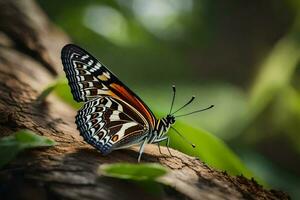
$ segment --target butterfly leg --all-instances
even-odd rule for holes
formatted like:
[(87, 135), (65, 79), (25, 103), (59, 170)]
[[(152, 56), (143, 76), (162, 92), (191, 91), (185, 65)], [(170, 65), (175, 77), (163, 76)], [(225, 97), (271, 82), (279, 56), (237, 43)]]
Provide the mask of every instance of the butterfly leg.
[(144, 150), (144, 147), (148, 140), (147, 136), (142, 143), (140, 147), (138, 159), (138, 162), (140, 162), (141, 157)]
[(168, 151), (170, 155), (170, 156), (174, 157), (173, 156), (169, 148), (170, 143), (170, 139), (169, 136), (166, 140), (166, 146)]
[(160, 138), (156, 138), (153, 142), (153, 143), (157, 143), (159, 151), (160, 154), (164, 154), (161, 152), (160, 146), (160, 142), (167, 140), (167, 138), (168, 137), (164, 136)]
[(160, 143), (159, 142), (157, 143), (158, 147), (159, 153), (162, 154), (160, 147)]

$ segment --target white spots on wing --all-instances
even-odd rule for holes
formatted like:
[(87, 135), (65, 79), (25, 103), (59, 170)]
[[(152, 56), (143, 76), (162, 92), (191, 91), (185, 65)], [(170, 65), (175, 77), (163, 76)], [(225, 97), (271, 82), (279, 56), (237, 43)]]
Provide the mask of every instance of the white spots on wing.
[(88, 63), (89, 67), (90, 66), (93, 64), (93, 60), (90, 60)]
[(82, 83), (78, 83), (80, 89), (83, 89), (83, 87)]
[(110, 73), (107, 71), (103, 72), (103, 73), (106, 77), (110, 78)]
[(101, 64), (99, 63), (98, 63), (93, 67), (98, 70), (101, 68)]
[(112, 115), (109, 117), (110, 121), (119, 121), (120, 120), (119, 113), (118, 111), (113, 111)]
[[(90, 72), (94, 72), (100, 70), (101, 66), (101, 65), (98, 61), (97, 64), (93, 67), (90, 69), (89, 70)], [(93, 64), (93, 63), (92, 59), (88, 64), (89, 64), (89, 66)], [(91, 61), (92, 61), (92, 62), (91, 63)]]
[(94, 135), (96, 129), (95, 128), (91, 128), (90, 131), (90, 135)]
[[(94, 113), (95, 112), (97, 108), (96, 107), (92, 107), (91, 112), (92, 113)], [(88, 106), (85, 110), (84, 108), (84, 111), (89, 108)]]
[(103, 94), (103, 93), (101, 89), (97, 89), (97, 95)]
[(82, 64), (83, 69), (87, 70), (87, 68), (88, 66), (84, 64)]
[(119, 136), (119, 138), (125, 137), (124, 136), (125, 132), (128, 128), (138, 125), (138, 123), (134, 122), (131, 122), (123, 124), (121, 128), (121, 129), (115, 134)]
[(103, 91), (104, 90), (108, 90), (108, 88), (102, 83), (101, 83)]
[(91, 93), (90, 90), (86, 90), (85, 93), (87, 96), (90, 96)]
[(89, 58), (89, 55), (85, 55), (81, 57), (81, 60), (85, 60), (85, 59)]
[(110, 136), (106, 134), (108, 133), (106, 131), (105, 133), (105, 137), (101, 137), (103, 138), (97, 142), (101, 143), (101, 145), (105, 145), (105, 144), (109, 143)]
[(123, 106), (122, 105), (118, 103), (118, 110), (121, 112), (123, 112)]
[(107, 107), (111, 107), (112, 103), (111, 100), (107, 100), (107, 103), (104, 105)]
[(94, 101), (94, 105), (92, 106), (96, 106), (100, 104), (100, 99), (101, 101), (102, 97), (98, 98), (97, 97), (96, 101), (92, 100)]
[(71, 59), (74, 58), (78, 58), (79, 57), (77, 53), (72, 53), (70, 57)]
[(87, 121), (89, 121), (90, 120), (92, 115), (87, 115), (86, 120)]
[(93, 138), (97, 141), (99, 141), (99, 137), (96, 133), (94, 136), (93, 134)]
[(85, 88), (83, 84), (79, 82), (78, 84), (80, 88), (80, 89), (84, 89), (91, 88), (94, 86), (92, 82), (87, 82), (88, 86), (86, 87)]

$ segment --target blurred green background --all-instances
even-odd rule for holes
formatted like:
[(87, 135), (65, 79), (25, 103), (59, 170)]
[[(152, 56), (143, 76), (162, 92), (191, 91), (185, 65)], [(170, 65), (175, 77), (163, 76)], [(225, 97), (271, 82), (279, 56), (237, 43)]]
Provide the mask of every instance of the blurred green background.
[[(296, 0), (254, 0), (250, 1), (234, 0), (225, 1), (217, 0), (122, 0), (93, 0), (81, 1), (39, 0), (40, 5), (54, 22), (70, 35), (73, 41), (93, 54), (144, 100), (153, 110), (162, 115), (168, 112), (171, 101), (171, 84), (177, 84), (177, 98), (174, 107), (179, 107), (189, 99), (192, 94), (196, 95), (196, 101), (184, 111), (192, 111), (213, 104), (215, 108), (198, 114), (180, 118), (177, 129), (198, 145), (198, 152), (180, 142), (176, 135), (170, 133), (172, 146), (190, 154), (195, 155), (222, 170), (228, 170), (236, 174), (242, 173), (248, 176), (254, 176), (270, 187), (287, 191), (294, 199), (300, 198), (300, 88), (299, 69), (300, 49), (300, 1)], [(226, 162), (233, 165), (223, 167)]]

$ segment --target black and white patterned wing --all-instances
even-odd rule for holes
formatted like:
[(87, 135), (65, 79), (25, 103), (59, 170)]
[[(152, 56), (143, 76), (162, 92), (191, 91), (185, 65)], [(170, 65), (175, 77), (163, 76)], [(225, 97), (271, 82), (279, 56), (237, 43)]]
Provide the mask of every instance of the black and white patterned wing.
[(115, 149), (124, 148), (139, 143), (144, 140), (148, 133), (154, 129), (156, 120), (155, 116), (143, 101), (102, 64), (95, 58), (85, 50), (73, 44), (69, 44), (64, 46), (61, 53), (61, 57), (64, 68), (74, 99), (80, 102), (85, 102), (84, 106), (79, 111), (76, 117), (76, 123), (80, 133), (87, 142), (96, 148), (102, 153), (107, 154)]
[[(69, 44), (65, 46), (62, 50), (61, 57), (65, 73), (68, 80), (71, 91), (75, 100), (79, 102), (84, 102), (94, 98), (100, 95), (113, 95), (111, 91), (92, 73), (97, 70), (107, 70), (105, 67), (93, 57), (86, 52), (74, 45)], [(104, 75), (103, 78), (107, 78)]]
[(131, 106), (125, 102), (120, 99), (118, 99), (108, 96), (96, 98), (85, 103), (85, 104), (78, 112), (76, 119), (76, 123), (80, 133), (86, 141), (97, 149), (103, 154), (105, 155), (116, 149), (125, 148), (138, 143), (142, 141), (146, 135), (149, 129), (146, 124), (143, 117), (139, 115), (137, 111)]
[(61, 57), (64, 68), (74, 99), (79, 102), (85, 102), (97, 97), (102, 96), (112, 96), (110, 97), (121, 99), (129, 104), (137, 110), (144, 118), (151, 127), (154, 128), (156, 119), (154, 115), (145, 103), (132, 91), (125, 85), (111, 72), (102, 64), (95, 58), (85, 50), (73, 44), (69, 44), (64, 46), (61, 53)]

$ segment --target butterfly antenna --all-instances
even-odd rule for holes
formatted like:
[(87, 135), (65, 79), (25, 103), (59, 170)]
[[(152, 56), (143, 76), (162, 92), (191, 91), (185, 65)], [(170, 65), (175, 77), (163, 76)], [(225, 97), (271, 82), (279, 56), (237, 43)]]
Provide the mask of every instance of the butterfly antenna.
[(194, 94), (191, 99), (185, 104), (181, 107), (171, 114), (172, 115), (176, 113), (191, 103), (192, 103), (195, 98)]
[(176, 94), (176, 89), (175, 85), (172, 85), (173, 93), (172, 101), (170, 110), (169, 114), (171, 114), (174, 103)]
[(182, 115), (175, 116), (176, 118), (185, 116), (200, 112), (210, 109), (214, 107), (214, 105), (212, 105), (206, 108), (191, 112), (191, 113), (182, 114)]
[(174, 130), (183, 140), (189, 144), (194, 148), (196, 147), (195, 144), (194, 144), (184, 137), (178, 130), (171, 126), (170, 128)]

